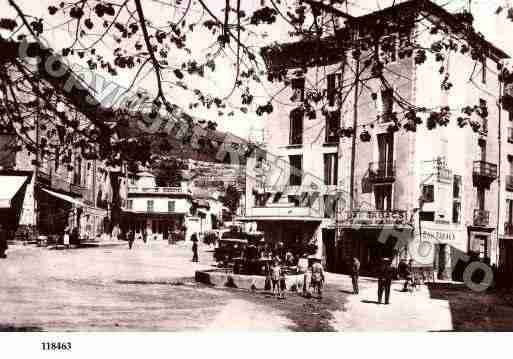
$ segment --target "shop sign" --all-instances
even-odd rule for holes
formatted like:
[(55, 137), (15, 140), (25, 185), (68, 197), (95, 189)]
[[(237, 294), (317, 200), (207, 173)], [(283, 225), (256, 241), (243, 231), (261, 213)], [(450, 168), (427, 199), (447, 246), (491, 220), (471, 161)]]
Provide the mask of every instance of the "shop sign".
[(422, 235), (421, 237), (423, 241), (427, 241), (425, 240), (432, 241), (441, 242), (443, 243), (452, 242), (456, 240), (456, 236), (453, 232), (436, 230), (435, 231), (431, 230), (422, 230)]

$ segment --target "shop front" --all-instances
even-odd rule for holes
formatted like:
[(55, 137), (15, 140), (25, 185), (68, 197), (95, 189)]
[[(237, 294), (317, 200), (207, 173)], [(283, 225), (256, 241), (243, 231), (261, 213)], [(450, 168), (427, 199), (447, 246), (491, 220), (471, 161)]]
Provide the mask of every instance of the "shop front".
[(15, 232), (18, 228), (21, 214), (27, 185), (30, 181), (30, 175), (12, 174), (14, 175), (0, 175), (0, 186), (1, 190), (0, 199), (0, 223), (4, 230), (8, 231), (11, 235), (11, 240), (13, 237)]
[(438, 279), (443, 280), (447, 280), (452, 278), (454, 273), (455, 258), (461, 257), (461, 255), (467, 253), (467, 231), (460, 225), (428, 223), (430, 224), (422, 224), (420, 232), (417, 226), (416, 229), (414, 239), (409, 245), (406, 255), (407, 259), (414, 259), (414, 265), (418, 267), (431, 268)]

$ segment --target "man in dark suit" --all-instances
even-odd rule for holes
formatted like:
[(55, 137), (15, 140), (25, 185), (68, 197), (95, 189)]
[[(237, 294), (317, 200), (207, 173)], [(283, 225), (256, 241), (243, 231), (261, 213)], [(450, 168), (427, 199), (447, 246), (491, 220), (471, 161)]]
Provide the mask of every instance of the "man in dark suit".
[(388, 258), (383, 258), (380, 270), (378, 276), (378, 303), (380, 304), (382, 303), (383, 291), (385, 295), (385, 304), (389, 305), (390, 292), (391, 284), (394, 273), (394, 269), (391, 265), (391, 260)]
[(359, 276), (360, 264), (359, 260), (355, 257), (354, 256), (351, 268), (351, 276), (353, 288), (353, 293), (355, 294), (359, 294), (359, 289), (358, 282)]

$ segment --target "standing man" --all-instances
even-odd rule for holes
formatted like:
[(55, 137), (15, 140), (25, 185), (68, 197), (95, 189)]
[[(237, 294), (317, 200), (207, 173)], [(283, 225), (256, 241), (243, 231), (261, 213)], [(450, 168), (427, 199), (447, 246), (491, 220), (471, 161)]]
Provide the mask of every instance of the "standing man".
[(0, 258), (5, 258), (7, 257), (5, 253), (8, 247), (7, 236), (7, 231), (4, 230), (2, 225), (0, 223)]
[(385, 304), (388, 305), (389, 303), (391, 283), (393, 275), (393, 268), (391, 265), (391, 260), (388, 258), (383, 258), (381, 266), (378, 277), (378, 303), (380, 304), (382, 303), (383, 291), (385, 294)]
[(351, 276), (353, 288), (353, 293), (355, 294), (359, 294), (359, 288), (358, 284), (359, 276), (360, 264), (359, 260), (355, 257), (353, 259), (351, 270)]
[(132, 229), (130, 229), (127, 234), (128, 243), (129, 245), (129, 249), (131, 250), (135, 239), (135, 235)]
[(198, 242), (197, 234), (195, 233), (193, 233), (191, 237), (192, 242), (193, 242), (192, 246), (193, 256), (192, 261), (194, 262), (198, 262), (198, 246), (197, 242)]

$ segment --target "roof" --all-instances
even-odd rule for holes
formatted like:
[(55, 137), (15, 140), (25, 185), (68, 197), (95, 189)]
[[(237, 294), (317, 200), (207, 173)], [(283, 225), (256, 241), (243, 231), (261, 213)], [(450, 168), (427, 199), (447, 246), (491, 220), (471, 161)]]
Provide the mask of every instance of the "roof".
[[(395, 19), (399, 27), (408, 25), (407, 18), (405, 12), (415, 14), (422, 12), (436, 16), (443, 20), (446, 25), (450, 26), (453, 31), (458, 32), (470, 30), (469, 35), (472, 39), (490, 50), (490, 57), (496, 61), (505, 58), (509, 58), (508, 54), (488, 41), (465, 24), (457, 14), (453, 14), (429, 0), (409, 0), (389, 7), (360, 16), (354, 17), (345, 16), (347, 26), (341, 29), (334, 35), (321, 38), (315, 38), (265, 47), (261, 49), (261, 54), (269, 71), (273, 71), (314, 66), (330, 65), (341, 61), (345, 57), (345, 52), (355, 44), (353, 40), (355, 32), (375, 26), (377, 20), (385, 18)], [(304, 51), (305, 47), (313, 51)], [(333, 11), (335, 15), (339, 14)]]

